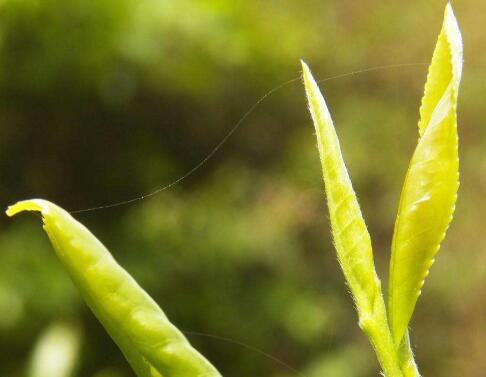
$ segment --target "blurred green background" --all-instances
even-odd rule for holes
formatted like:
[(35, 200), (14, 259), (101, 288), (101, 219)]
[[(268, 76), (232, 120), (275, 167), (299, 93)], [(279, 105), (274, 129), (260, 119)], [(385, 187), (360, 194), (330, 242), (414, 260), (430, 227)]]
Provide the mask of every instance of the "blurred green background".
[[(256, 101), (270, 89), (299, 75), (299, 58), (305, 58), (319, 79), (388, 64), (429, 63), (442, 18), (444, 1), (312, 0), (0, 0), (0, 203), (2, 208), (19, 199), (42, 197), (74, 210), (130, 199), (174, 181), (202, 160)], [(310, 377), (369, 377), (378, 375), (378, 366), (368, 342), (357, 326), (357, 319), (334, 253), (324, 201), (317, 150), (301, 84), (298, 80), (266, 98), (211, 160), (180, 184), (149, 199), (120, 207), (78, 214), (77, 218), (89, 227), (160, 304), (172, 320), (226, 377), (290, 377), (298, 374), (251, 348), (260, 349)], [(486, 134), (484, 111), (486, 92), (486, 32), (484, 26), (486, 1), (464, 0), (454, 2), (465, 42), (465, 67), (460, 104), (461, 187), (455, 219), (414, 314), (411, 336), (424, 376), (484, 377), (486, 368), (486, 240), (483, 229), (486, 210)], [(90, 313), (53, 254), (37, 218), (26, 216), (9, 222), (4, 215), (0, 219), (0, 375), (10, 377), (133, 377), (120, 352)], [(385, 287), (390, 240), (403, 178), (417, 138), (418, 109), (426, 75), (426, 64), (382, 69), (324, 82), (322, 86), (332, 111), (350, 172), (373, 238), (378, 269)]]

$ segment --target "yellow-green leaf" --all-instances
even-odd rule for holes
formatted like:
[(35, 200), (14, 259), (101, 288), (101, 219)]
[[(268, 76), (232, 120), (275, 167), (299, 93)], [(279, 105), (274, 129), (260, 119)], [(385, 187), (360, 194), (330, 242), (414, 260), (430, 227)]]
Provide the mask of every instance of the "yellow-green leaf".
[(459, 182), (458, 165), (458, 146), (456, 109), (458, 92), (462, 69), (462, 43), (460, 31), (449, 3), (446, 7), (443, 26), (432, 59), (420, 111), (419, 140), (409, 166), (402, 192), (393, 236), (389, 283), (389, 319), (394, 341), (397, 347), (401, 344), (405, 334), (423, 284), (446, 232), (453, 214)]
[(208, 361), (192, 347), (183, 335), (169, 320), (157, 304), (115, 260), (103, 244), (90, 233), (88, 229), (78, 222), (65, 210), (45, 200), (30, 200), (17, 203), (6, 210), (9, 217), (23, 211), (36, 211), (41, 213), (45, 230), (60, 260), (90, 308), (120, 348), (136, 373), (138, 377), (220, 377), (220, 375)]
[(307, 66), (303, 62), (303, 70), (305, 86), (311, 114), (315, 127), (318, 147), (322, 168), (333, 236), (338, 258), (354, 297), (368, 312), (372, 310), (373, 303), (375, 296), (380, 294), (379, 282), (374, 267), (371, 240), (344, 162), (342, 157), (339, 143), (330, 114), (323, 97)]
[(331, 223), (332, 232), (339, 262), (343, 271), (356, 304), (360, 326), (370, 339), (376, 351), (379, 360), (384, 372), (387, 377), (398, 377), (402, 376), (387, 321), (386, 311), (380, 281), (375, 271), (370, 236), (367, 229), (341, 153), (339, 142), (331, 117), (324, 99), (307, 65), (302, 63), (304, 81), (309, 107), (316, 131), (317, 141)]

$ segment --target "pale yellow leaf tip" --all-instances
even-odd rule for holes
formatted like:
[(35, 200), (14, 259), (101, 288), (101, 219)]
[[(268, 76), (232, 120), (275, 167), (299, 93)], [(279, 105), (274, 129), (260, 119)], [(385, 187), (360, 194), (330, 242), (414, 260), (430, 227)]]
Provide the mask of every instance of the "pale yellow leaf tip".
[[(312, 74), (310, 69), (306, 63), (302, 59), (301, 61), (303, 78), (304, 82), (305, 89), (308, 99), (310, 112), (314, 121), (314, 125), (316, 129), (318, 136), (320, 132), (316, 122), (316, 117), (320, 116), (324, 116), (329, 124), (333, 124), (331, 118), (327, 105), (316, 81)], [(320, 143), (318, 143), (319, 149), (320, 147)]]
[(9, 206), (6, 212), (7, 216), (11, 217), (15, 215), (24, 211), (36, 211), (41, 212), (44, 216), (48, 212), (49, 208), (49, 204), (46, 200), (38, 199), (33, 199), (29, 200), (26, 200), (18, 202), (16, 204)]
[(302, 60), (301, 61), (303, 78), (306, 90), (308, 91), (311, 90), (317, 93), (319, 90), (318, 86), (307, 64)]
[(305, 62), (305, 61), (301, 59), (300, 62), (301, 62), (303, 79), (304, 79), (304, 83), (308, 83), (311, 79), (313, 82), (312, 78), (312, 75), (308, 66)]
[(302, 68), (305, 74), (306, 71), (309, 71), (309, 69), (307, 65), (303, 59), (300, 59), (300, 61)]
[(461, 79), (463, 60), (463, 47), (462, 38), (458, 23), (453, 10), (452, 6), (449, 2), (446, 6), (444, 20), (444, 28), (449, 46), (452, 59), (454, 86), (457, 88)]

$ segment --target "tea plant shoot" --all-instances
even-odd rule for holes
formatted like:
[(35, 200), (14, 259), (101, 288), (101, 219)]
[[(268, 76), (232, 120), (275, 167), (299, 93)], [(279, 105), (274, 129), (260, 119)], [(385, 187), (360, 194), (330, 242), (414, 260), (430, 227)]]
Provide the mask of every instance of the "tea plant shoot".
[(387, 307), (385, 306), (380, 281), (375, 271), (370, 237), (364, 221), (342, 157), (338, 139), (326, 103), (307, 65), (303, 62), (303, 75), (310, 111), (315, 127), (333, 236), (338, 258), (356, 305), (360, 326), (370, 339), (385, 374), (389, 377), (418, 377), (419, 373), (412, 353), (407, 329), (422, 287), (452, 218), (459, 184), (457, 121), (456, 108), (462, 69), (462, 39), (451, 5), (447, 4), (443, 25), (438, 39), (429, 70), (420, 112), (420, 120), (418, 125), (419, 139), (408, 169), (402, 191), (392, 242)]
[[(420, 120), (418, 126), (418, 143), (411, 159), (401, 194), (392, 242), (388, 292), (385, 298), (375, 266), (371, 239), (341, 153), (339, 141), (325, 100), (307, 65), (302, 61), (304, 83), (309, 107), (315, 128), (333, 236), (339, 262), (356, 306), (360, 327), (369, 338), (386, 377), (420, 377), (418, 369), (413, 357), (408, 328), (422, 287), (452, 218), (459, 184), (458, 173), (457, 101), (462, 69), (462, 39), (451, 5), (447, 4), (444, 20), (429, 69), (420, 111)], [(35, 199), (18, 202), (7, 209), (8, 217), (24, 211), (35, 211), (41, 214), (45, 231), (59, 259), (89, 307), (121, 350), (138, 377), (221, 377), (215, 367), (196, 350), (170, 321), (158, 305), (116, 261), (102, 243), (85, 227), (59, 206), (45, 200)]]

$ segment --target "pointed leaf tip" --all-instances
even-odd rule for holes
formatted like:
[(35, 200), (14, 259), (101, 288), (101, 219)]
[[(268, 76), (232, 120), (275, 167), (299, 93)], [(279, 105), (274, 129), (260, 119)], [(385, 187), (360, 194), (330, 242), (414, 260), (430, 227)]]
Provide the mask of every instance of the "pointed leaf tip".
[(6, 211), (7, 216), (12, 217), (22, 212), (27, 211), (37, 211), (45, 214), (48, 210), (48, 204), (45, 200), (39, 199), (32, 199), (28, 200), (20, 201), (8, 207)]
[(301, 66), (303, 70), (303, 72), (308, 73), (309, 73), (309, 69), (307, 63), (302, 59), (300, 59)]
[(446, 6), (444, 20), (444, 27), (451, 54), (451, 65), (452, 63), (454, 81), (456, 92), (461, 79), (463, 62), (463, 44), (462, 37), (457, 19), (456, 18), (450, 1)]

